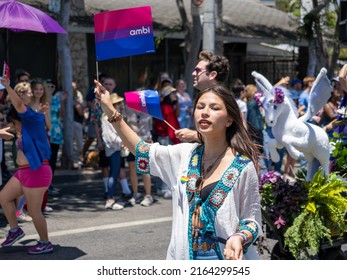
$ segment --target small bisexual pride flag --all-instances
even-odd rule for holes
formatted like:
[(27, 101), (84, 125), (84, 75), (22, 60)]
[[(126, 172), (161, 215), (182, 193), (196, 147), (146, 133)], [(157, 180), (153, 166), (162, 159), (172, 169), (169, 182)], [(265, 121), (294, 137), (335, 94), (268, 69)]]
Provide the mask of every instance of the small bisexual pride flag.
[(126, 105), (130, 108), (140, 112), (142, 112), (160, 120), (164, 120), (161, 111), (160, 102), (160, 98), (157, 91), (155, 90), (145, 90), (141, 91), (125, 92), (125, 97)]
[(7, 63), (5, 62), (7, 61), (4, 61), (3, 66), (3, 76), (4, 76), (6, 75), (9, 79), (10, 77), (10, 69)]
[(155, 52), (153, 30), (153, 26), (151, 10), (151, 6), (145, 6), (143, 7), (138, 7), (111, 11), (99, 13), (94, 16), (95, 41), (96, 47), (96, 60), (98, 61), (122, 57)]

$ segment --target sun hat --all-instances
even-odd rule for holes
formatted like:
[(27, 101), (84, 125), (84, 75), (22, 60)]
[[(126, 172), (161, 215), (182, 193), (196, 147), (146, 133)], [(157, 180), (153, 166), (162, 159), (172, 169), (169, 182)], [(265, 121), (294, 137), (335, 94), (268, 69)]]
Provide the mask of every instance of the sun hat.
[(117, 93), (113, 93), (109, 96), (111, 97), (112, 104), (115, 104), (120, 102), (124, 100), (124, 98), (120, 97)]
[(167, 86), (165, 86), (162, 90), (162, 97), (164, 98), (169, 95), (173, 92), (177, 91), (177, 89), (169, 85)]

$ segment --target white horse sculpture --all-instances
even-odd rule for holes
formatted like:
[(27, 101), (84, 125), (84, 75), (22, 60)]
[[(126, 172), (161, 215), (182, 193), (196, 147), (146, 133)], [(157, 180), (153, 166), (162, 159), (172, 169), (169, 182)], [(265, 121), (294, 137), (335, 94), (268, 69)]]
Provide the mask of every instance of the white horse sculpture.
[(321, 127), (306, 122), (311, 116), (315, 115), (318, 111), (327, 101), (331, 94), (332, 88), (329, 80), (326, 75), (326, 71), (323, 67), (310, 92), (308, 112), (298, 120), (297, 116), (297, 112), (294, 108), (292, 100), (286, 96), (288, 90), (281, 87), (273, 87), (269, 81), (262, 75), (254, 71), (252, 74), (255, 77), (257, 85), (261, 88), (264, 94), (264, 98), (262, 101), (262, 105), (265, 111), (265, 120), (267, 125), (272, 128), (272, 133), (275, 138), (269, 141), (268, 146), (271, 158), (274, 162), (278, 162), (280, 159), (277, 149), (285, 148), (292, 158), (299, 160), (304, 158), (308, 161), (306, 181), (310, 181), (321, 165), (324, 174), (329, 174), (329, 158), (330, 154), (329, 147), (329, 140), (325, 131)]

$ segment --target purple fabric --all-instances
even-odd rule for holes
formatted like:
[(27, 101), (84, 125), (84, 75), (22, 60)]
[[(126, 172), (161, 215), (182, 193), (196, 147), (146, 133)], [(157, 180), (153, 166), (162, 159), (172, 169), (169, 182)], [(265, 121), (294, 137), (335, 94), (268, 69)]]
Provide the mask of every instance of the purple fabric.
[(59, 33), (66, 34), (67, 32), (53, 19), (49, 16), (43, 12), (31, 6), (18, 2), (14, 0), (7, 0), (5, 1), (0, 1), (0, 28), (6, 28), (16, 32), (25, 31), (34, 31), (44, 33)]

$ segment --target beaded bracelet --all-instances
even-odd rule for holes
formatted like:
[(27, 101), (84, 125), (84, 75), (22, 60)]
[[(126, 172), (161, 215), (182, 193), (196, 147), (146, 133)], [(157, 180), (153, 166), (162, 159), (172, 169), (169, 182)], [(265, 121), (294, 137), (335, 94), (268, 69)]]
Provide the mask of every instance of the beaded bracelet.
[(115, 111), (112, 115), (112, 116), (108, 118), (108, 122), (110, 122), (111, 123), (120, 121), (123, 117), (122, 114), (117, 111)]
[(242, 239), (242, 246), (244, 246), (247, 242), (247, 237), (245, 233), (244, 233), (239, 232), (235, 233), (229, 236), (227, 239), (228, 241), (231, 237), (236, 236), (240, 236)]

